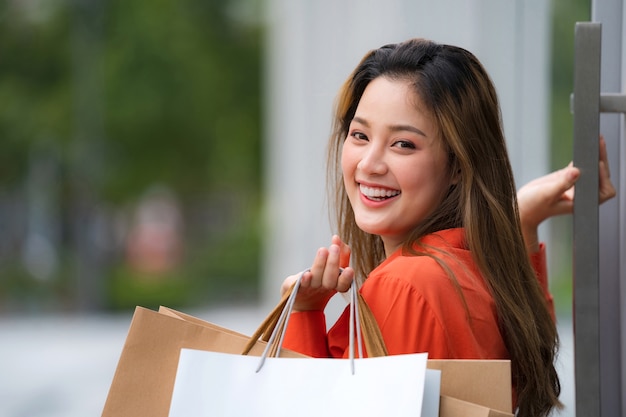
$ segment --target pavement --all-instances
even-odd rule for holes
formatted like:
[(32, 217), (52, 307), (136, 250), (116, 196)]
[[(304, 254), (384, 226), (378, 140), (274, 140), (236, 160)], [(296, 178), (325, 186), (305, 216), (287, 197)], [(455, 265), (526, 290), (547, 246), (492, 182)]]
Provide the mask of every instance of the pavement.
[[(103, 408), (133, 313), (110, 315), (54, 315), (19, 317), (0, 317), (0, 417), (79, 417), (100, 416)], [(252, 306), (234, 306), (224, 308), (186, 312), (200, 318), (245, 334), (252, 334), (267, 312)], [(572, 347), (573, 341), (571, 319), (559, 318), (559, 324), (562, 346), (558, 365), (562, 383), (562, 400), (567, 407), (554, 416), (574, 416), (573, 354)]]

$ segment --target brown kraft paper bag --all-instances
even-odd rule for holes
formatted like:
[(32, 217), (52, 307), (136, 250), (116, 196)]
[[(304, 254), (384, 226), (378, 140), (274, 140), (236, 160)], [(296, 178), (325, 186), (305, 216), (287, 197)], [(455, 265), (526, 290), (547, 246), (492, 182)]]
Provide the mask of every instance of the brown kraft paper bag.
[[(169, 410), (181, 347), (235, 354), (241, 354), (250, 340), (248, 336), (162, 306), (158, 312), (137, 306), (129, 330), (103, 410), (102, 417), (168, 417)], [(428, 368), (442, 370), (441, 388), (440, 417), (511, 417), (511, 378), (509, 361), (455, 360), (428, 360)], [(259, 356), (266, 344), (259, 340), (248, 354)], [(300, 354), (282, 349), (280, 357), (305, 357)]]
[[(233, 331), (163, 307), (157, 312), (141, 307), (137, 307), (133, 316), (129, 330), (103, 410), (102, 417), (167, 417), (181, 348), (188, 348), (235, 354), (241, 354), (249, 340), (248, 337)], [(259, 340), (250, 353), (257, 356), (262, 353), (265, 343)], [(289, 357), (301, 357), (301, 355), (284, 349), (280, 356)]]

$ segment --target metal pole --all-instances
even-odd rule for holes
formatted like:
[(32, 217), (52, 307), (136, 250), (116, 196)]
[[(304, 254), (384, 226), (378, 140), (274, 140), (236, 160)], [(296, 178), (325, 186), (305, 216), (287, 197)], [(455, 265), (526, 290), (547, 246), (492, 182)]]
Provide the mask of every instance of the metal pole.
[(626, 0), (591, 0), (591, 21), (602, 22), (602, 35), (600, 77), (601, 81), (600, 118), (600, 129), (606, 140), (611, 177), (617, 191), (617, 197), (602, 205), (599, 210), (599, 228), (600, 238), (599, 255), (600, 349), (601, 403), (602, 417), (626, 417), (626, 263), (624, 254), (626, 249), (626, 127), (624, 114), (626, 110), (626, 43)]
[(598, 167), (599, 151), (598, 146), (600, 102), (600, 71), (601, 23), (576, 23), (575, 37), (574, 104), (574, 165), (581, 170), (581, 175), (576, 185), (576, 193), (574, 203), (574, 251), (573, 255), (574, 269), (574, 340), (576, 392), (576, 415), (584, 417), (600, 417), (600, 357), (599, 334), (599, 260)]

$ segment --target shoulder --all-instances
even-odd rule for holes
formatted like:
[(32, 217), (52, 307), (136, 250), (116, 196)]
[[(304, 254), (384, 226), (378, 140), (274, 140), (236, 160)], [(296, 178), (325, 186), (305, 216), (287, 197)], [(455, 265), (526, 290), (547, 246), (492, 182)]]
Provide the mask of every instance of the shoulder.
[(445, 272), (432, 258), (425, 256), (412, 256), (409, 262), (400, 256), (383, 268), (373, 271), (361, 288), (361, 292), (379, 325), (389, 352), (395, 354), (427, 351), (438, 357), (448, 357), (450, 350), (448, 344), (445, 306), (450, 297), (457, 296)]
[(368, 286), (377, 293), (376, 298), (384, 294), (390, 297), (413, 297), (423, 302), (435, 305), (435, 309), (441, 308), (442, 302), (450, 297), (460, 297), (459, 290), (483, 295), (487, 292), (486, 284), (465, 244), (463, 229), (450, 229), (426, 236), (415, 248), (415, 253), (408, 253), (400, 249), (371, 272), (364, 284), (364, 289), (369, 291)]
[(418, 289), (438, 288), (440, 285), (451, 284), (454, 279), (461, 285), (467, 280), (472, 281), (474, 276), (479, 275), (470, 252), (466, 247), (463, 228), (445, 230), (425, 236), (421, 241), (415, 244), (412, 251), (400, 248), (370, 273), (366, 282), (370, 280), (375, 281), (381, 280), (391, 284), (395, 282), (404, 282)]
[[(434, 292), (445, 291), (454, 288), (449, 274), (444, 267), (451, 262), (439, 259), (431, 255), (401, 255), (395, 257), (372, 271), (364, 283), (364, 287), (373, 287), (380, 293), (408, 292), (419, 298), (427, 297)], [(458, 268), (448, 267), (452, 270)]]

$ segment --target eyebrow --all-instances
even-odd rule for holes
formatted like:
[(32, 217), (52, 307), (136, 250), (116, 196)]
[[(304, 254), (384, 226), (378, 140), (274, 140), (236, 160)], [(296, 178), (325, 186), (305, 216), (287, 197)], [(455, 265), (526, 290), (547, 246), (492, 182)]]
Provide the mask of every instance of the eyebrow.
[[(409, 131), (425, 137), (428, 137), (423, 131), (411, 125), (405, 125), (402, 124), (398, 125), (392, 125), (389, 127), (392, 132)], [(370, 127), (369, 123), (365, 119), (355, 116), (353, 120), (367, 127)]]

